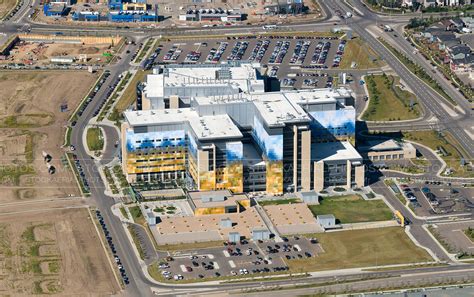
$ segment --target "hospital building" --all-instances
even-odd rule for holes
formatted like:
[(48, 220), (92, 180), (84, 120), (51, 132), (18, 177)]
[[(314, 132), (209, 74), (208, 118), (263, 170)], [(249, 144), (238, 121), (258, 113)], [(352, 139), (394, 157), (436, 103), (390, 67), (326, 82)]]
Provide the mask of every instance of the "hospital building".
[(285, 192), (321, 190), (329, 186), (339, 186), (349, 188), (364, 186), (364, 167), (361, 156), (354, 148), (356, 114), (351, 102), (351, 93), (346, 89), (323, 89), (274, 91), (268, 90), (267, 78), (260, 76), (260, 64), (243, 63), (180, 65), (165, 65), (155, 69), (147, 77), (136, 104), (136, 110), (124, 112), (125, 120), (121, 127), (122, 139), (121, 152), (123, 168), (129, 182), (145, 182), (183, 180), (193, 189), (202, 191), (213, 190), (229, 190), (235, 193), (248, 192), (264, 192), (277, 195)]

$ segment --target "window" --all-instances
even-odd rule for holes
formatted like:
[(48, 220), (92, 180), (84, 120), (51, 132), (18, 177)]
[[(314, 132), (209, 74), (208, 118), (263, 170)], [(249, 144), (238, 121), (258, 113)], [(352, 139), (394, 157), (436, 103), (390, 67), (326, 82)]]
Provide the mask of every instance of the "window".
[(380, 158), (380, 160), (385, 160), (385, 156), (383, 155), (381, 155)]
[(399, 159), (403, 159), (404, 158), (404, 154), (399, 154)]

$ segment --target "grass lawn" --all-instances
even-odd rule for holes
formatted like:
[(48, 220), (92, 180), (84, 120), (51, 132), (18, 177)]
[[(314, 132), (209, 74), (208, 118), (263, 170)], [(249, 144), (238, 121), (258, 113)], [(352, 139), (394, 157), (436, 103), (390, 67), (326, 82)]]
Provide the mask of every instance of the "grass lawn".
[(339, 68), (342, 69), (351, 69), (352, 62), (354, 62), (358, 65), (353, 69), (365, 69), (378, 68), (384, 65), (384, 62), (381, 61), (376, 53), (366, 44), (358, 37), (356, 37), (351, 40), (347, 41), (345, 50), (343, 55), (341, 61)]
[(137, 73), (133, 76), (132, 80), (125, 90), (117, 103), (115, 107), (116, 111), (120, 114), (128, 108), (136, 99), (136, 89), (137, 83), (142, 82), (144, 81), (147, 74), (151, 74), (153, 70), (146, 70), (148, 71), (140, 70), (136, 72)]
[(134, 222), (138, 224), (145, 225), (145, 218), (144, 218), (142, 213), (139, 207), (140, 206), (131, 206), (133, 207), (129, 207), (130, 214), (132, 215), (132, 218)]
[(408, 57), (403, 54), (396, 49), (386, 41), (380, 37), (377, 39), (389, 50), (415, 75), (435, 90), (442, 96), (454, 105), (457, 105), (456, 101), (452, 99), (436, 81), (432, 78), (430, 74), (425, 71), (424, 68), (414, 62)]
[[(466, 166), (461, 166), (460, 161), (463, 155), (466, 155), (459, 144), (450, 134), (446, 133), (442, 135), (435, 131), (414, 131), (412, 132), (407, 132), (403, 134), (403, 138), (417, 142), (425, 145), (429, 147), (434, 150), (437, 150), (440, 146), (447, 152), (447, 156), (440, 156), (446, 163), (448, 167), (452, 168), (455, 172), (450, 176), (463, 177), (467, 177), (474, 178), (474, 171), (468, 171)], [(465, 158), (466, 160), (469, 158)]]
[(102, 150), (104, 146), (104, 141), (101, 128), (96, 127), (94, 128), (89, 128), (87, 131), (86, 139), (87, 137), (87, 143), (89, 150), (94, 151)]
[(388, 227), (384, 228), (346, 231), (312, 234), (308, 236), (317, 238), (322, 247), (325, 252), (320, 254), (316, 257), (290, 260), (285, 260), (292, 272), (299, 272), (340, 269), (386, 265), (415, 263), (433, 261), (433, 260), (426, 251), (416, 246), (405, 233), (403, 228), (399, 227)]
[[(381, 75), (370, 75), (365, 77), (370, 99), (368, 107), (362, 117), (364, 120), (371, 121), (380, 121), (405, 120), (414, 119), (420, 117), (421, 113), (420, 108), (417, 103), (416, 97), (411, 93), (397, 86), (399, 79), (393, 76)], [(409, 107), (411, 103), (413, 103), (413, 107)]]
[(292, 199), (287, 199), (269, 200), (265, 200), (257, 202), (262, 206), (271, 205), (292, 204), (301, 202), (300, 200), (295, 198), (290, 198)]
[(351, 223), (390, 220), (392, 218), (392, 213), (388, 207), (385, 204), (383, 200), (365, 200), (361, 197), (357, 195), (343, 195), (345, 196), (329, 197), (322, 198), (319, 205), (310, 205), (309, 207), (313, 214), (315, 215), (333, 214), (340, 223)]

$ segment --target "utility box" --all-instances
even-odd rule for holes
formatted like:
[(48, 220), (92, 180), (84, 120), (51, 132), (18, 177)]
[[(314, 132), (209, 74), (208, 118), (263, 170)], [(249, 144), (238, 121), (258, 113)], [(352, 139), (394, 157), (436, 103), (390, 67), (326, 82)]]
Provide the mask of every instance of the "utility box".
[(240, 242), (240, 239), (241, 237), (239, 232), (230, 232), (229, 235), (229, 242)]
[(256, 241), (261, 240), (269, 240), (270, 238), (270, 232), (268, 229), (264, 228), (255, 228), (251, 231), (252, 235), (252, 240)]

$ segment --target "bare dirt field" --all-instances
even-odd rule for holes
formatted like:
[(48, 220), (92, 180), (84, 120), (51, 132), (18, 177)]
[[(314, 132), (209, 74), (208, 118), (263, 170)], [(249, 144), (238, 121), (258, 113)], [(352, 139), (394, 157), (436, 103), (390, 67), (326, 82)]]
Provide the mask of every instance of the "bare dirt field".
[[(88, 91), (96, 79), (98, 75), (85, 72), (50, 71), (46, 72), (34, 71), (25, 72), (15, 71), (5, 71), (0, 74), (0, 186), (2, 190), (0, 197), (0, 202), (46, 198), (65, 197), (79, 194), (74, 177), (64, 161), (64, 150), (60, 147), (64, 144), (65, 125), (69, 116)], [(49, 174), (47, 166), (42, 155), (43, 150), (52, 157), (51, 163), (56, 169), (55, 174)], [(60, 112), (61, 105), (67, 105), (67, 111)]]
[(0, 296), (21, 296), (43, 294), (62, 296), (109, 296), (117, 292), (119, 288), (99, 240), (97, 233), (86, 208), (63, 210), (50, 210), (40, 213), (35, 212), (33, 216), (0, 215), (0, 271)]
[(107, 63), (109, 58), (103, 55), (103, 53), (109, 53), (113, 47), (109, 44), (100, 44), (94, 45), (75, 43), (50, 42), (46, 43), (40, 42), (33, 42), (19, 41), (11, 51), (8, 59), (0, 62), (3, 63), (22, 63), (26, 65), (47, 65), (51, 63), (50, 60), (53, 57), (73, 57), (77, 63), (94, 64), (102, 64)]
[(0, 0), (0, 18), (2, 18), (4, 16), (15, 6), (16, 2), (15, 0)]

